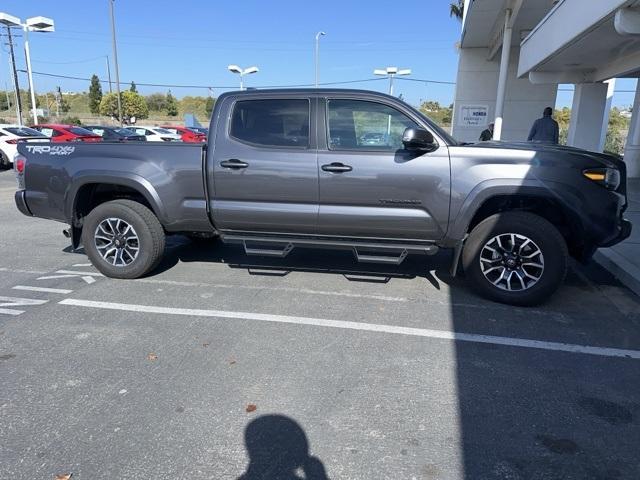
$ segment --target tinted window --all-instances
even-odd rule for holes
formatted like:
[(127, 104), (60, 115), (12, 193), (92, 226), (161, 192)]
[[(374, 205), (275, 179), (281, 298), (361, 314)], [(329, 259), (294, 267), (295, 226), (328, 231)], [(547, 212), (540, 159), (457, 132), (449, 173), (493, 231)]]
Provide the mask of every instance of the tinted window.
[(79, 127), (71, 127), (67, 129), (69, 130), (68, 131), (76, 135), (82, 136), (89, 135), (95, 135), (90, 131), (86, 129)]
[(328, 131), (329, 149), (353, 149), (393, 151), (403, 148), (402, 137), (405, 129), (409, 127), (418, 127), (416, 123), (404, 114), (393, 108), (379, 103), (354, 100), (329, 100), (328, 105)]
[(250, 100), (237, 102), (234, 107), (230, 135), (238, 139), (253, 144), (269, 146), (280, 146), (309, 147), (309, 101), (304, 99), (275, 99), (273, 100)]
[(34, 136), (41, 137), (42, 133), (34, 129), (26, 127), (10, 127), (5, 129), (6, 131), (17, 136), (23, 137), (27, 137)]

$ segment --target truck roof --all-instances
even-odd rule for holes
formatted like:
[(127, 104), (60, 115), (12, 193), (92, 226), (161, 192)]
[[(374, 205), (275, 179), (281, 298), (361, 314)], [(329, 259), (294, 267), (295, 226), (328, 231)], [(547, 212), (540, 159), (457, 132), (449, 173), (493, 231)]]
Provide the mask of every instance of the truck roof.
[(312, 94), (317, 95), (348, 94), (353, 94), (367, 96), (374, 96), (397, 100), (398, 98), (381, 92), (369, 90), (359, 89), (331, 88), (271, 88), (267, 89), (255, 89), (231, 91), (223, 93), (220, 97), (233, 96), (254, 96), (279, 94), (290, 95), (308, 95)]

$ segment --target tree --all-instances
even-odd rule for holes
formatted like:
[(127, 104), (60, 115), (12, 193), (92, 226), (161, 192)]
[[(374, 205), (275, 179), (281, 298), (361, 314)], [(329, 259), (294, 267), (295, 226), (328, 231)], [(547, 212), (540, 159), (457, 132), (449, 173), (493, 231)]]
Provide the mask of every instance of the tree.
[(216, 100), (214, 97), (208, 97), (205, 106), (205, 111), (208, 117), (211, 117), (212, 113)]
[(166, 98), (165, 94), (159, 93), (154, 93), (145, 97), (146, 102), (150, 111), (159, 112), (166, 110)]
[(98, 114), (100, 110), (100, 103), (102, 99), (102, 90), (99, 78), (95, 73), (91, 78), (91, 81), (89, 91), (89, 106), (90, 112), (94, 114)]
[(136, 85), (134, 81), (131, 81), (131, 84), (129, 90), (131, 92), (138, 93)]
[(430, 112), (437, 111), (441, 109), (439, 102), (435, 101), (424, 101), (420, 107), (421, 110), (424, 110)]
[(464, 0), (457, 0), (457, 3), (450, 3), (450, 17), (455, 17), (461, 21), (464, 15)]
[(169, 90), (166, 96), (166, 111), (168, 116), (177, 116), (178, 114), (178, 105), (176, 100), (174, 96), (172, 95), (170, 90)]
[[(128, 121), (132, 117), (136, 117), (136, 119), (143, 119), (148, 117), (148, 107), (145, 101), (144, 97), (135, 92), (129, 91), (121, 92), (121, 97), (123, 121)], [(117, 93), (110, 93), (103, 96), (100, 106), (100, 114), (106, 116), (118, 118)]]

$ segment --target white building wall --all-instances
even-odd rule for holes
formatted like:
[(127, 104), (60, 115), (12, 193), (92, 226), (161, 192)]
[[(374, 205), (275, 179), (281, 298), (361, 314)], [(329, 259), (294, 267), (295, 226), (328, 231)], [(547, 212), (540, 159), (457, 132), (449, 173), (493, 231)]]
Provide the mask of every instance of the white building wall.
[[(463, 126), (462, 121), (461, 108), (465, 105), (488, 106), (487, 124), (493, 122), (495, 115), (495, 109), (499, 69), (499, 54), (494, 61), (487, 61), (488, 48), (462, 48), (459, 53), (459, 64), (454, 105), (454, 115), (453, 136), (459, 140), (470, 142), (477, 141), (482, 131), (487, 126)], [(548, 106), (554, 107), (556, 101), (557, 85), (533, 85), (527, 78), (517, 79), (516, 74), (519, 58), (519, 47), (513, 47), (510, 60), (505, 103), (502, 141), (525, 141), (534, 120), (542, 116), (543, 109)]]

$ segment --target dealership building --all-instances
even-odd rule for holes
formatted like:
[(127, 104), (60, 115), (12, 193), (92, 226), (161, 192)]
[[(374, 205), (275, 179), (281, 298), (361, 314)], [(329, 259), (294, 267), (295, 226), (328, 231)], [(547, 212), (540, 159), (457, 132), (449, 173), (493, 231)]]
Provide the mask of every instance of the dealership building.
[[(640, 0), (465, 0), (455, 99), (453, 134), (462, 141), (476, 141), (487, 124), (494, 122), (494, 139), (521, 141), (526, 140), (533, 121), (541, 116), (544, 108), (555, 105), (559, 84), (574, 84), (575, 88), (567, 144), (595, 151), (602, 151), (616, 78), (636, 78), (640, 76)], [(635, 95), (631, 123), (624, 155), (630, 177), (640, 177), (640, 88)]]

